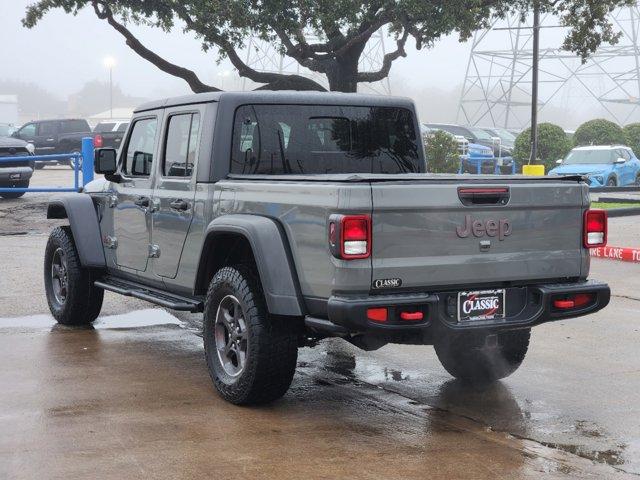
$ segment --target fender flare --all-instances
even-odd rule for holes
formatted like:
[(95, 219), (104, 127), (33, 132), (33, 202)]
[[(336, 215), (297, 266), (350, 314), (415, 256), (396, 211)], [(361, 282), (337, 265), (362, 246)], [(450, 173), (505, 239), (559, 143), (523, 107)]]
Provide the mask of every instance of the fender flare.
[(290, 316), (302, 316), (304, 312), (296, 271), (288, 246), (286, 235), (279, 224), (271, 218), (256, 215), (240, 214), (232, 214), (219, 217), (210, 222), (205, 233), (205, 239), (200, 257), (199, 272), (203, 265), (203, 260), (207, 254), (206, 249), (209, 241), (221, 234), (233, 234), (242, 236), (249, 242), (257, 267), (268, 309), (271, 314)]
[(97, 213), (91, 195), (76, 193), (49, 202), (47, 212), (47, 219), (68, 219), (82, 267), (105, 268), (106, 264)]

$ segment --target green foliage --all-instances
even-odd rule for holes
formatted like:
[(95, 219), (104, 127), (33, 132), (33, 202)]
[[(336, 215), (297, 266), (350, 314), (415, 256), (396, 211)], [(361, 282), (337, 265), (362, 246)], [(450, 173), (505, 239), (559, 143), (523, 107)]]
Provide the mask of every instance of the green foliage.
[(640, 123), (634, 123), (628, 125), (624, 127), (623, 131), (625, 136), (625, 144), (631, 148), (636, 155), (640, 155)]
[[(175, 29), (195, 35), (200, 40), (203, 51), (217, 50), (221, 58), (228, 58), (241, 75), (260, 83), (277, 82), (281, 74), (259, 74), (244, 64), (238, 53), (252, 35), (273, 43), (279, 50), (295, 60), (302, 66), (327, 77), (332, 90), (355, 91), (358, 83), (379, 81), (387, 77), (394, 61), (407, 55), (405, 45), (411, 37), (418, 49), (429, 48), (443, 36), (455, 33), (463, 40), (469, 39), (475, 30), (486, 28), (495, 20), (512, 13), (526, 15), (537, 1), (543, 16), (557, 16), (568, 31), (562, 46), (567, 50), (575, 52), (584, 60), (603, 43), (615, 44), (620, 36), (610, 21), (609, 14), (613, 8), (634, 5), (636, 0), (446, 0), (381, 0), (375, 1), (335, 0), (265, 0), (261, 1), (227, 0), (34, 0), (27, 8), (23, 24), (31, 29), (49, 12), (58, 8), (74, 16), (82, 9), (89, 8), (125, 37), (128, 45), (144, 58), (169, 74), (185, 79), (194, 90), (208, 88), (196, 79), (193, 72), (166, 61), (143, 46), (126, 27), (128, 23), (149, 25), (170, 33)], [(385, 28), (395, 37), (396, 45), (387, 54), (379, 70), (370, 72), (358, 71), (359, 60), (369, 39), (379, 28)], [(310, 44), (303, 35), (307, 31), (313, 32), (319, 40)]]
[(625, 134), (620, 126), (610, 121), (603, 119), (596, 119), (583, 123), (577, 130), (574, 136), (574, 142), (576, 146), (595, 145), (602, 145), (625, 144)]
[[(545, 165), (545, 171), (548, 171), (556, 166), (555, 162), (559, 159), (564, 158), (573, 146), (562, 128), (556, 125), (549, 123), (543, 123), (538, 125), (538, 157), (539, 161), (534, 163)], [(522, 132), (516, 139), (514, 151), (514, 157), (520, 165), (528, 163), (531, 153), (531, 129), (529, 128)]]
[(429, 173), (456, 173), (459, 168), (459, 160), (458, 143), (452, 135), (442, 131), (436, 131), (425, 140), (425, 154), (427, 161), (427, 168)]

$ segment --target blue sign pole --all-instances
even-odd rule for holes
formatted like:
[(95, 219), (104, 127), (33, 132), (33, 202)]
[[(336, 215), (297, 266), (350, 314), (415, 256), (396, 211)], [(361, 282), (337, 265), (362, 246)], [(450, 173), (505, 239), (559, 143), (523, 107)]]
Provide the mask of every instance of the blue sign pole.
[(83, 186), (94, 180), (94, 149), (93, 138), (89, 137), (84, 137), (82, 140), (82, 164)]

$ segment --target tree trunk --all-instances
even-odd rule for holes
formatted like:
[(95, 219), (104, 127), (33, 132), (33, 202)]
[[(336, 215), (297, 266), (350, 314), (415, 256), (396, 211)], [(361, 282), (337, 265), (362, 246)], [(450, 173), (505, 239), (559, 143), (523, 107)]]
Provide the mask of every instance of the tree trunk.
[(332, 61), (326, 73), (329, 83), (329, 87), (330, 91), (336, 91), (348, 93), (353, 93), (357, 92), (358, 80), (357, 82), (358, 72), (358, 65), (360, 56), (366, 43), (354, 47), (344, 54)]

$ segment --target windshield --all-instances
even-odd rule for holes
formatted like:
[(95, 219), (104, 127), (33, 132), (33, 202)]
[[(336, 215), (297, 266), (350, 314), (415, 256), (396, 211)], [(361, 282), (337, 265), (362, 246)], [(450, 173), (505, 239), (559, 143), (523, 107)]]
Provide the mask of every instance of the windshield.
[(402, 108), (304, 105), (246, 105), (237, 109), (234, 124), (231, 172), (242, 174), (325, 174), (358, 173), (382, 173), (387, 174), (424, 172), (425, 166), (419, 155), (419, 142), (414, 125), (414, 117), (411, 111)]
[(612, 164), (617, 157), (614, 150), (575, 150), (570, 152), (563, 163), (566, 165), (585, 164)]
[(516, 139), (516, 137), (512, 134), (506, 130), (498, 128), (494, 128), (496, 129), (491, 129), (491, 132), (494, 132), (496, 136), (497, 136), (503, 141), (509, 142), (510, 143), (514, 143)]
[(485, 131), (479, 128), (469, 127), (468, 126), (469, 131), (473, 134), (476, 139), (485, 140), (492, 140), (492, 137)]

